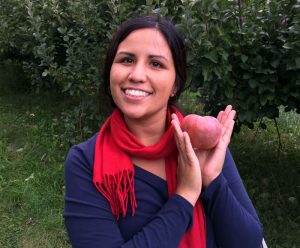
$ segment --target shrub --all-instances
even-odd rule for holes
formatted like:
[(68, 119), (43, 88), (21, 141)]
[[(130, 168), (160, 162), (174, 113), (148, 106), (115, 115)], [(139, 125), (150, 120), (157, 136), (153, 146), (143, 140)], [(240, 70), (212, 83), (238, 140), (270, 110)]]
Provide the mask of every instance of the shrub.
[[(47, 87), (56, 88), (65, 93), (66, 97), (78, 98), (78, 105), (88, 105), (92, 111), (97, 109), (98, 90), (101, 85), (100, 75), (106, 47), (117, 25), (129, 17), (144, 14), (155, 14), (166, 17), (175, 21), (185, 37), (188, 48), (188, 67), (189, 71), (188, 88), (196, 93), (201, 102), (205, 104), (205, 110), (213, 115), (227, 104), (233, 104), (238, 113), (237, 125), (246, 124), (251, 127), (253, 122), (263, 117), (276, 118), (278, 114), (278, 107), (282, 105), (288, 110), (295, 110), (299, 112), (300, 87), (300, 3), (296, 0), (245, 1), (205, 0), (197, 1), (187, 0), (183, 1), (149, 0), (127, 1), (81, 0), (24, 0), (0, 0), (0, 23), (2, 28), (0, 32), (0, 60), (10, 59), (19, 61), (31, 81), (33, 87), (38, 91)], [(101, 105), (109, 108), (108, 102), (101, 98)], [(79, 107), (75, 107), (73, 117)]]
[(227, 104), (233, 104), (238, 112), (238, 125), (244, 123), (251, 127), (254, 121), (263, 117), (276, 118), (279, 113), (278, 107), (282, 105), (288, 110), (295, 109), (300, 112), (300, 21), (300, 4), (296, 1), (249, 1), (243, 4), (239, 1), (211, 1), (205, 0), (187, 4), (180, 26), (187, 37), (190, 50), (189, 56), (190, 74), (190, 87), (199, 91), (205, 103), (206, 110), (215, 113)]

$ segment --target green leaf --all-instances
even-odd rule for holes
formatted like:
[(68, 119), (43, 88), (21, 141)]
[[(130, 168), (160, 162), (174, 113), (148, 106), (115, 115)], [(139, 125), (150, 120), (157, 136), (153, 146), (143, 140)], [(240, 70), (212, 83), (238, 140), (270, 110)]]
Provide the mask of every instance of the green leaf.
[(227, 60), (229, 56), (229, 55), (226, 51), (222, 49), (223, 50), (219, 50), (218, 53), (222, 56), (223, 60)]
[(243, 76), (243, 79), (247, 80), (251, 78), (253, 76), (249, 73), (245, 73)]
[(154, 0), (146, 0), (146, 5), (149, 5), (147, 6), (152, 5), (153, 1)]
[(207, 65), (203, 65), (202, 70), (202, 74), (204, 78), (204, 81), (209, 81), (211, 78), (211, 72), (212, 72), (211, 68)]
[(252, 88), (256, 88), (257, 87), (257, 83), (256, 80), (252, 79), (250, 79), (249, 82), (249, 86)]
[(241, 56), (242, 63), (243, 62), (244, 63), (248, 60), (248, 56), (244, 55), (243, 53)]
[(218, 53), (214, 50), (204, 55), (204, 57), (215, 63), (219, 62), (218, 61)]
[(65, 35), (63, 38), (64, 41), (67, 42), (69, 41), (69, 36)]
[(65, 34), (67, 32), (67, 28), (65, 27), (58, 27), (57, 29), (61, 34)]
[(232, 88), (225, 88), (225, 96), (230, 99), (232, 99), (233, 95), (233, 93)]
[(271, 63), (270, 63), (273, 68), (277, 68), (279, 64), (280, 60), (279, 62), (279, 59), (274, 59), (276, 60), (271, 61)]
[(295, 65), (295, 61), (289, 61), (291, 62), (286, 65), (286, 69), (289, 71), (290, 70), (296, 70), (297, 68), (296, 63)]
[(293, 49), (293, 45), (288, 43), (285, 43), (283, 46), (283, 48), (288, 49)]
[(260, 95), (260, 102), (262, 106), (266, 105), (267, 101), (268, 100), (266, 96), (262, 95)]

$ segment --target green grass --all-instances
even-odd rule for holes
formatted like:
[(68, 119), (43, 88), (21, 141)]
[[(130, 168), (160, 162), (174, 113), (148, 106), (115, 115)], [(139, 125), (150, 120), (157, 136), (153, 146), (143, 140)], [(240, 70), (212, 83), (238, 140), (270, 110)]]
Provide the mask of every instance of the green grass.
[(10, 95), (0, 95), (0, 200), (0, 247), (10, 248), (23, 247), (70, 247), (68, 243), (63, 223), (62, 212), (63, 214), (63, 194), (64, 190), (63, 173), (63, 165), (66, 149), (60, 146), (56, 133), (52, 126), (52, 119), (55, 115), (56, 104), (55, 97), (44, 94), (41, 98), (32, 95), (12, 94)]
[[(60, 134), (57, 130), (62, 130), (64, 126), (57, 128), (57, 121), (62, 110), (69, 107), (64, 103), (67, 101), (52, 94), (44, 93), (38, 96), (32, 94), (14, 93), (0, 94), (0, 229), (0, 247), (8, 248), (13, 247), (70, 247), (63, 224), (63, 195), (64, 191), (63, 172), (63, 164), (67, 150), (59, 141)], [(280, 154), (277, 153), (278, 147), (278, 138), (276, 129), (273, 121), (265, 120), (268, 130), (257, 129), (251, 130), (243, 127), (239, 134), (234, 136), (230, 147), (249, 194), (256, 208), (265, 229), (265, 237), (269, 247), (282, 248), (300, 247), (300, 116), (294, 113), (285, 113), (281, 111), (281, 115), (278, 121), (282, 145)]]
[(256, 127), (253, 131), (243, 127), (239, 134), (234, 136), (231, 145), (231, 149), (236, 162), (249, 194), (256, 208), (260, 218), (264, 226), (267, 244), (272, 248), (292, 248), (300, 247), (300, 124), (300, 116), (293, 112), (285, 113), (281, 110), (278, 123), (281, 139), (281, 147), (278, 153), (279, 143), (278, 136), (274, 122), (265, 119), (268, 129), (263, 130)]

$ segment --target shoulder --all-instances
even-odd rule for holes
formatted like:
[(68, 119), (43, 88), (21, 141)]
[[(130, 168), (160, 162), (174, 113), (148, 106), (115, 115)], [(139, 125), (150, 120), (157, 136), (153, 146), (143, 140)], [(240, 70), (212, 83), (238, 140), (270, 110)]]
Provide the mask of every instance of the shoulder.
[(92, 137), (85, 141), (81, 143), (75, 145), (70, 148), (67, 154), (65, 162), (65, 167), (72, 167), (77, 164), (82, 166), (89, 167), (89, 169), (92, 169), (93, 165), (94, 157), (94, 153), (95, 145), (98, 134), (99, 133), (95, 133)]

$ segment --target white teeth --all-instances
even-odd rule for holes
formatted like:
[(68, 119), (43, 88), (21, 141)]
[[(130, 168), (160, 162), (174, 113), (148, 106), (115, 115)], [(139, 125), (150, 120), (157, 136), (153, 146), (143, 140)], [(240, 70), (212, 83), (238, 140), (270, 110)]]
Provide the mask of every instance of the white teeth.
[(137, 90), (131, 89), (126, 89), (125, 92), (126, 95), (139, 97), (143, 96), (147, 96), (150, 94), (144, 91)]

